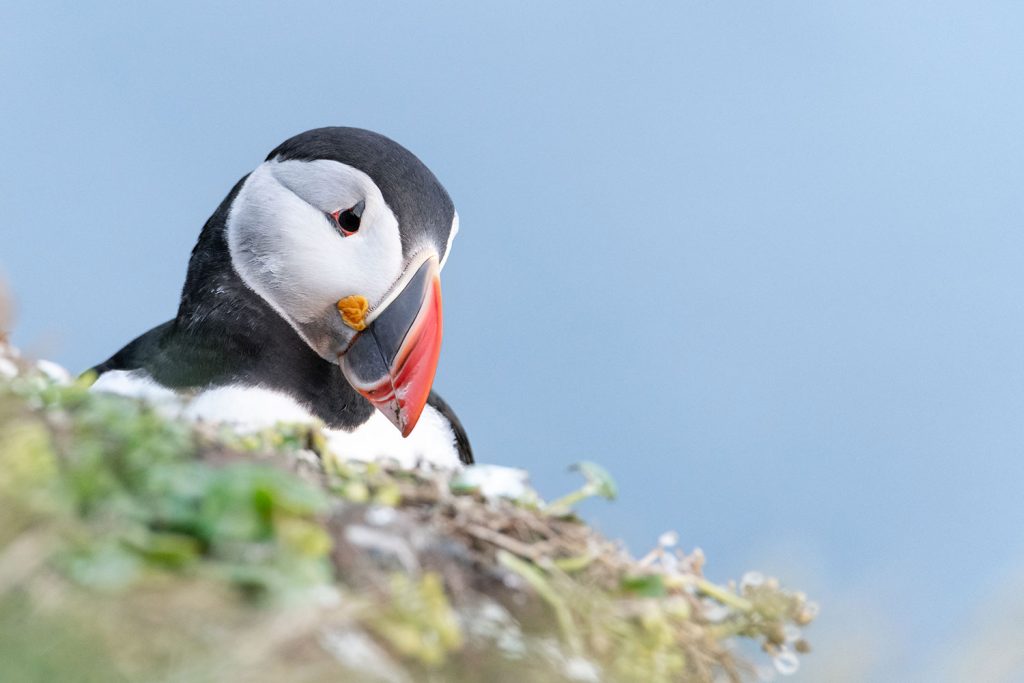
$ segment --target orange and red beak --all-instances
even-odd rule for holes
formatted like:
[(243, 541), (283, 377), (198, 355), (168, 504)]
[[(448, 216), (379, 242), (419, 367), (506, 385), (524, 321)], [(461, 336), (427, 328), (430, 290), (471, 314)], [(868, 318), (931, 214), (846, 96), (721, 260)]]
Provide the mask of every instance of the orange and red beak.
[(406, 436), (413, 430), (428, 399), (438, 363), (442, 334), (442, 312), (438, 261), (434, 256), (420, 265), (401, 290), (381, 310), (373, 312), (367, 325), (339, 358), (340, 367), (349, 383), (379, 410)]

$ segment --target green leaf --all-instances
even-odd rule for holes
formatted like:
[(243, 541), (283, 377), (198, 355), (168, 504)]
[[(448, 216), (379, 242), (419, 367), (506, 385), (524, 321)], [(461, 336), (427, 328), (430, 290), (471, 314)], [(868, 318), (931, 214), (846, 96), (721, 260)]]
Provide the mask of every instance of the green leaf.
[(647, 575), (638, 575), (626, 576), (621, 579), (620, 588), (625, 592), (644, 597), (663, 597), (666, 593), (666, 588), (662, 576), (657, 574), (651, 574)]
[(199, 541), (193, 537), (187, 535), (175, 533), (151, 533), (142, 545), (128, 544), (131, 548), (137, 552), (149, 563), (173, 569), (180, 569), (190, 564), (198, 558), (201, 548)]
[(594, 490), (594, 494), (605, 498), (609, 500), (614, 500), (617, 496), (617, 486), (614, 480), (608, 471), (598, 464), (588, 461), (582, 461), (573, 465), (572, 469), (581, 473)]

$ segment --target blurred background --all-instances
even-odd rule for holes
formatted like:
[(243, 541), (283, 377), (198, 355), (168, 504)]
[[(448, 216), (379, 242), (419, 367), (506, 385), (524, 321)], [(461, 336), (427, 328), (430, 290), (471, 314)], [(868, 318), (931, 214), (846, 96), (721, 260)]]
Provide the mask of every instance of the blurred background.
[(756, 567), (808, 590), (824, 609), (809, 634), (816, 647), (795, 681), (1024, 681), (1024, 456), (1024, 211), (1020, 187), (1024, 174), (1024, 6), (1012, 2), (564, 3), (220, 3), (180, 1), (157, 8), (130, 3), (4, 3), (0, 10), (0, 275), (9, 282), (19, 308), (14, 342), (79, 372), (174, 314), (191, 247), (204, 221), (231, 187), (283, 139), (311, 127), (348, 124), (381, 131), (416, 152), (446, 185), (460, 213), (462, 230), (444, 274), (446, 340), (436, 385), (465, 422), (480, 460), (529, 469), (541, 492), (554, 496), (576, 484), (565, 468), (581, 458), (606, 464), (620, 482), (620, 500), (586, 507), (588, 517), (639, 555), (669, 528), (708, 554), (707, 573), (718, 581)]

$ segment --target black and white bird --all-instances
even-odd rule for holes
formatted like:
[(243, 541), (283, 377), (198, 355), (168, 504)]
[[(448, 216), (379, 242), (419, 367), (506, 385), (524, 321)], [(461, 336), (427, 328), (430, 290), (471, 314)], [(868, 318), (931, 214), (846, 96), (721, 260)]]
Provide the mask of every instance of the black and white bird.
[(464, 430), (447, 404), (431, 390), (442, 338), (440, 276), (460, 224), (450, 196), (430, 170), (413, 153), (381, 134), (356, 128), (332, 127), (307, 131), (282, 143), (253, 171), (238, 181), (204, 226), (191, 257), (177, 316), (135, 339), (98, 367), (94, 389), (176, 402), (185, 417), (255, 426), (318, 420), (325, 425), (331, 450), (340, 456), (364, 459), (392, 457), (408, 465), (422, 460), (453, 467), (474, 460)]

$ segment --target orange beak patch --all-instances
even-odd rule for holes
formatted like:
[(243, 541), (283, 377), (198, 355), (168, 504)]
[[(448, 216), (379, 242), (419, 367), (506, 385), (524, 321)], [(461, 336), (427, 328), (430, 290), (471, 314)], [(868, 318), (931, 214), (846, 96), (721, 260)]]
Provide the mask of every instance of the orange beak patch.
[(353, 295), (343, 298), (337, 302), (337, 307), (342, 317), (345, 324), (357, 331), (363, 331), (366, 327), (365, 318), (368, 311), (368, 302), (366, 298), (360, 295)]

